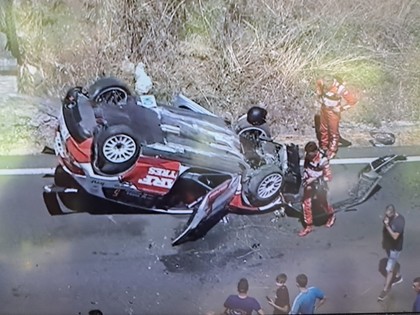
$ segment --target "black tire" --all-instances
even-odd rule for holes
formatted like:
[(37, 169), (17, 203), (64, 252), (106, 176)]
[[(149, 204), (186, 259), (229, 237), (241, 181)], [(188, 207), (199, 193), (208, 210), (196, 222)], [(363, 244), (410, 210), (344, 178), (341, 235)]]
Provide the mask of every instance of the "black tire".
[(261, 138), (265, 138), (270, 139), (271, 137), (270, 131), (268, 125), (263, 125), (261, 126), (249, 126), (244, 128), (237, 131), (239, 136), (245, 137), (248, 138), (254, 138), (256, 139)]
[(246, 196), (252, 205), (258, 207), (264, 206), (277, 199), (284, 185), (284, 180), (283, 175), (281, 170), (278, 166), (274, 165), (265, 165), (260, 168), (256, 170), (251, 174), (250, 179), (245, 185), (244, 189)]
[(236, 126), (235, 129), (238, 135), (244, 137), (252, 137), (250, 138), (256, 137), (260, 137), (271, 138), (271, 134), (269, 126), (266, 123), (258, 126), (255, 126), (249, 123), (246, 119), (246, 117), (241, 117), (238, 121)]
[(140, 150), (139, 142), (130, 128), (124, 125), (117, 125), (101, 129), (95, 136), (95, 151), (97, 158), (96, 165), (100, 171), (106, 174), (113, 175), (124, 172), (132, 166), (137, 161)]
[(111, 101), (117, 103), (119, 103), (126, 100), (128, 95), (129, 96), (133, 94), (127, 85), (121, 81), (115, 78), (111, 77), (99, 78), (95, 83), (90, 86), (88, 90), (89, 98), (93, 101), (98, 102), (107, 101)]

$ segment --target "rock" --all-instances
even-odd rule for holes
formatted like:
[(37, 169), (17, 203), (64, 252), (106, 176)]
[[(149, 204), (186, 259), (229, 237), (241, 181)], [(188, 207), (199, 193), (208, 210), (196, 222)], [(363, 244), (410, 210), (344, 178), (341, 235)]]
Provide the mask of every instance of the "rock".
[(124, 59), (124, 60), (121, 65), (121, 69), (124, 73), (133, 75), (134, 73), (135, 75), (135, 67), (134, 63), (130, 62), (128, 59)]
[(139, 63), (136, 67), (135, 72), (135, 91), (139, 94), (146, 94), (151, 90), (152, 86), (152, 81), (145, 71), (145, 66), (143, 63)]

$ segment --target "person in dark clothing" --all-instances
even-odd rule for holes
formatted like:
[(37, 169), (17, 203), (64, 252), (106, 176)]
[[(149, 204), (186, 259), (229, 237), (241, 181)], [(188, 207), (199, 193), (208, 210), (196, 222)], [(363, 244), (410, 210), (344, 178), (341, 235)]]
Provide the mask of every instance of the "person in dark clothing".
[(246, 278), (242, 278), (238, 283), (237, 290), (238, 288), (238, 295), (230, 295), (226, 300), (224, 304), (225, 310), (224, 314), (231, 315), (251, 315), (254, 310), (260, 315), (265, 315), (258, 301), (254, 298), (247, 295), (249, 287), (248, 281)]
[(416, 298), (413, 304), (412, 312), (415, 313), (420, 313), (420, 277), (416, 277), (413, 281), (413, 285), (412, 286), (414, 290), (417, 294), (416, 293)]
[[(382, 248), (386, 251), (388, 259), (386, 267), (387, 274), (384, 287), (378, 297), (380, 301), (384, 300), (391, 288), (392, 284), (401, 283), (403, 280), (400, 271), (395, 268), (396, 265), (403, 247), (404, 234), (405, 220), (403, 216), (396, 211), (394, 205), (391, 204), (386, 207), (385, 214), (383, 221), (383, 232)], [(396, 281), (392, 282), (395, 275)]]
[(288, 313), (290, 309), (290, 301), (289, 292), (287, 287), (285, 284), (287, 280), (287, 275), (283, 273), (276, 277), (276, 286), (277, 284), (278, 288), (276, 291), (276, 297), (275, 301), (274, 301), (268, 297), (267, 298), (268, 302), (274, 309), (273, 314), (277, 315), (280, 314), (288, 314)]

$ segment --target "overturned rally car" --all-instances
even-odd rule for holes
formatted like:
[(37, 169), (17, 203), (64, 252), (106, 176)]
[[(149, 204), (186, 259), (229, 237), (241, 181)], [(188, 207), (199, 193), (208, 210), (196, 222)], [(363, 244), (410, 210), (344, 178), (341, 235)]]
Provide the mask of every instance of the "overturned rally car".
[(284, 193), (297, 194), (301, 183), (299, 149), (297, 145), (276, 143), (270, 137), (266, 126), (250, 125), (243, 116), (234, 123), (222, 119), (180, 94), (170, 104), (159, 104), (152, 95), (135, 96), (126, 85), (116, 78), (100, 78), (86, 90), (78, 87), (69, 90), (62, 103), (58, 129), (56, 133), (54, 149), (59, 161), (54, 174), (54, 183), (44, 187), (43, 197), (50, 215), (62, 215), (70, 213), (85, 212), (92, 214), (157, 214), (190, 215), (184, 231), (173, 240), (172, 244), (177, 245), (201, 238), (228, 213), (245, 214), (259, 214), (282, 209), (286, 205)]

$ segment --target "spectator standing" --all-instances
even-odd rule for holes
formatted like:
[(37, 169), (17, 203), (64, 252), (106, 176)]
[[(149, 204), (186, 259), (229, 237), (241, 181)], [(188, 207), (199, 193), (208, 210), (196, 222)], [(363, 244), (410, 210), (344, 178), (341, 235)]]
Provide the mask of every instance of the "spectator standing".
[(225, 310), (224, 314), (231, 315), (252, 315), (252, 312), (255, 311), (260, 315), (265, 315), (259, 303), (255, 298), (248, 296), (248, 292), (249, 288), (248, 280), (246, 278), (242, 278), (238, 283), (237, 287), (238, 293), (237, 295), (230, 295), (226, 300), (224, 304)]
[(280, 273), (276, 278), (276, 284), (278, 288), (277, 287), (276, 294), (276, 298), (274, 302), (271, 298), (267, 297), (268, 302), (274, 309), (273, 313), (274, 315), (283, 314), (288, 314), (288, 313), (290, 309), (290, 301), (289, 292), (287, 287), (285, 283), (286, 283), (287, 279), (287, 275), (283, 273)]
[(316, 83), (316, 93), (321, 106), (320, 111), (319, 142), (319, 145), (322, 150), (326, 151), (329, 159), (334, 158), (337, 152), (340, 139), (339, 126), (341, 116), (341, 112), (345, 111), (352, 107), (357, 103), (357, 99), (353, 94), (348, 91), (342, 78), (335, 76), (330, 85), (324, 79), (318, 79)]
[(416, 293), (416, 297), (413, 305), (412, 312), (415, 313), (419, 313), (420, 311), (420, 277), (416, 277), (413, 281), (412, 287)]
[[(380, 301), (384, 300), (391, 288), (391, 286), (402, 282), (403, 280), (399, 269), (395, 268), (400, 256), (403, 246), (404, 234), (405, 220), (403, 216), (396, 211), (394, 205), (390, 204), (386, 207), (383, 223), (383, 231), (382, 248), (386, 251), (388, 259), (387, 261), (386, 270), (387, 274), (384, 287), (378, 297)], [(394, 276), (395, 278), (393, 283)]]
[(323, 291), (316, 287), (311, 287), (307, 288), (308, 279), (305, 274), (299, 274), (296, 278), (296, 283), (298, 288), (300, 292), (299, 293), (294, 300), (291, 310), (289, 314), (313, 314), (321, 305), (325, 303), (326, 299), (325, 295)]

